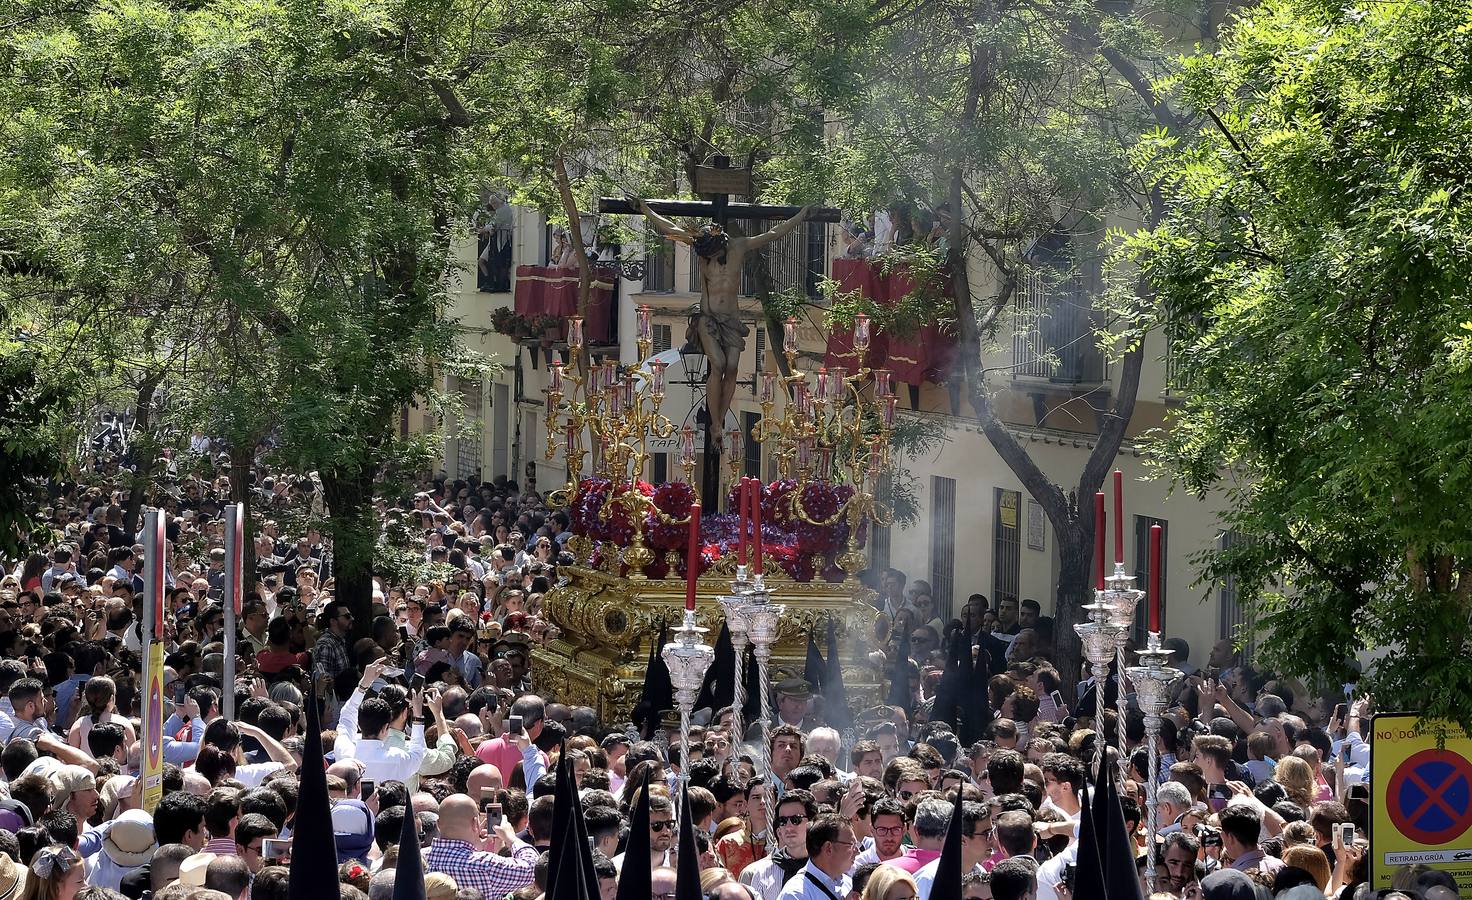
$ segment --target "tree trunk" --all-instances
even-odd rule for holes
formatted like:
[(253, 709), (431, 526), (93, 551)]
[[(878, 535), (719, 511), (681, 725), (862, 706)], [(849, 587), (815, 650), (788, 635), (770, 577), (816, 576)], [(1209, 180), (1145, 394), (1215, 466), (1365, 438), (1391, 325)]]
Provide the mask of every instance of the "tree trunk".
[(1087, 525), (1076, 520), (1074, 527), (1064, 530), (1055, 529), (1058, 545), (1060, 564), (1054, 620), (1055, 663), (1066, 684), (1072, 685), (1080, 680), (1082, 660), (1081, 643), (1072, 625), (1085, 620), (1081, 608), (1092, 600), (1092, 587), (1089, 582), (1092, 558), (1092, 523), (1090, 517), (1084, 516)]
[(366, 465), (354, 470), (319, 470), (328, 509), (327, 529), (332, 536), (335, 586), (334, 597), (349, 605), (354, 615), (353, 639), (370, 636), (372, 621), (372, 564), (377, 531), (373, 513), (373, 470)]
[(139, 519), (144, 502), (147, 487), (151, 484), (159, 448), (151, 432), (152, 416), (155, 397), (164, 375), (163, 369), (145, 376), (139, 386), (135, 402), (138, 443), (142, 445), (136, 447), (136, 470), (131, 483), (128, 502), (124, 511), (123, 529), (129, 535), (136, 535), (141, 527)]

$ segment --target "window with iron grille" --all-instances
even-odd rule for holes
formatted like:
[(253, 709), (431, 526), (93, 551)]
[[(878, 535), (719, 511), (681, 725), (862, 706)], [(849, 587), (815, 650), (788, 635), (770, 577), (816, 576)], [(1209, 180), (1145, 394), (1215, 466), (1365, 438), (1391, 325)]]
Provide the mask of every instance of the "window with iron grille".
[[(1168, 593), (1168, 547), (1169, 533), (1168, 522), (1164, 519), (1135, 515), (1134, 520), (1134, 543), (1136, 588), (1148, 592), (1150, 583), (1149, 560), (1149, 546), (1150, 530), (1153, 525), (1161, 525), (1161, 568), (1160, 577), (1161, 629), (1164, 634), (1167, 627), (1166, 616)], [(1148, 626), (1148, 608), (1143, 600), (1136, 612), (1133, 634), (1138, 646), (1144, 646)], [(1112, 573), (1112, 562), (1106, 560), (1106, 570)]]
[[(1236, 576), (1228, 573), (1218, 587), (1219, 603), (1219, 639), (1231, 639), (1235, 645), (1240, 642), (1239, 659), (1242, 664), (1250, 666), (1255, 650), (1255, 633), (1248, 625), (1246, 611), (1239, 598), (1239, 588)], [(1219, 549), (1225, 551), (1244, 543), (1247, 539), (1234, 529), (1223, 533), (1218, 540)]]
[(942, 476), (931, 476), (931, 532), (930, 569), (933, 594), (937, 609), (950, 610), (954, 587), (956, 481)]
[[(814, 300), (820, 297), (819, 285), (827, 270), (826, 246), (827, 242), (826, 223), (806, 222), (784, 237), (765, 248), (768, 271), (771, 278), (773, 294), (797, 289)], [(773, 221), (741, 220), (740, 225), (744, 233), (749, 235), (764, 232), (779, 223)], [(757, 294), (756, 285), (749, 275), (743, 273), (742, 294), (749, 296)]]
[(877, 525), (871, 520), (868, 526), (868, 546), (870, 567), (876, 570), (891, 567), (891, 536), (890, 527)]
[(758, 327), (754, 331), (754, 337), (755, 375), (752, 380), (751, 390), (753, 395), (757, 394), (762, 372), (765, 372), (767, 346), (766, 329)]
[(741, 422), (743, 430), (742, 438), (744, 454), (742, 471), (745, 476), (761, 477), (761, 455), (762, 444), (752, 439), (751, 435), (760, 419), (760, 415), (755, 412), (742, 411), (741, 416)]
[(1063, 383), (1091, 383), (1103, 381), (1106, 375), (1105, 361), (1096, 337), (1097, 319), (1088, 275), (1091, 268), (1077, 254), (1086, 237), (1059, 228), (1041, 237), (1028, 252), (1014, 314), (1013, 349), (1013, 377), (1041, 378)]
[(651, 228), (646, 231), (646, 244), (644, 292), (672, 292), (674, 288), (675, 271), (674, 266), (674, 244)]
[(998, 604), (1004, 599), (1019, 600), (1020, 584), (1021, 531), (1020, 524), (1021, 492), (995, 488), (994, 558), (993, 604)]
[(672, 343), (672, 330), (669, 324), (652, 324), (652, 354), (657, 354), (671, 349)]
[(456, 438), (456, 477), (466, 479), (477, 477), (482, 464), (484, 424), (481, 420), (482, 410), (482, 384), (480, 380), (457, 379), (462, 408)]

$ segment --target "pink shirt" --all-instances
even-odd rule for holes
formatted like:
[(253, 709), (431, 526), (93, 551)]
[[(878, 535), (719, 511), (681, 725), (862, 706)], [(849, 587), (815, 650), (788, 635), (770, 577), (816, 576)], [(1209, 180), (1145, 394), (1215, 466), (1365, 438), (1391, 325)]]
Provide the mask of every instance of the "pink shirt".
[[(522, 754), (514, 742), (501, 737), (482, 742), (477, 749), (476, 756), (481, 762), (495, 765), (499, 771), (505, 784), (510, 785), (512, 772), (522, 761)], [(546, 754), (539, 750), (538, 753), (545, 768), (547, 763)], [(527, 790), (530, 791), (532, 785), (527, 785)]]
[(913, 875), (919, 869), (940, 857), (942, 851), (908, 848), (903, 855), (896, 859), (888, 861), (884, 864), (897, 867)]

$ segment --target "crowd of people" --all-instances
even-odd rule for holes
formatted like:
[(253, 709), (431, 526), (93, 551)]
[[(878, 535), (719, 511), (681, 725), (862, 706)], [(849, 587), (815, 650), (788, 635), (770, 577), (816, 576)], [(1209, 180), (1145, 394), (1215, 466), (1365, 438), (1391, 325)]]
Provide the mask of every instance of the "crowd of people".
[[(238, 622), (236, 683), (224, 685), (224, 469), (170, 478), (161, 486), (168, 544), (163, 799), (148, 813), (140, 780), (142, 548), (123, 493), (102, 475), (51, 485), (42, 514), (54, 537), (0, 580), (0, 900), (222, 900), (286, 898), (302, 767), (309, 702), (318, 701), (342, 897), (391, 899), (406, 816), (423, 850), (424, 892), (432, 900), (536, 900), (546, 892), (559, 767), (575, 780), (603, 900), (614, 900), (623, 872), (647, 873), (652, 900), (676, 900), (678, 810), (688, 800), (704, 896), (716, 900), (930, 900), (948, 830), (961, 823), (962, 896), (971, 900), (1094, 900), (1075, 892), (1081, 825), (1097, 761), (1119, 774), (1117, 789), (1143, 896), (1146, 861), (1153, 855), (1157, 879), (1153, 898), (1346, 898), (1372, 896), (1367, 881), (1369, 697), (1317, 697), (1300, 684), (1252, 670), (1224, 640), (1200, 664), (1183, 640), (1169, 641), (1185, 678), (1159, 737), (1159, 842), (1145, 845), (1146, 730), (1138, 708), (1117, 716), (1112, 695), (1054, 666), (1053, 625), (1036, 602), (971, 595), (950, 618), (926, 585), (894, 570), (871, 572), (877, 627), (850, 662), (905, 679), (883, 704), (841, 711), (796, 673), (783, 673), (768, 727), (733, 728), (733, 708), (704, 710), (683, 758), (667, 722), (618, 723), (539, 691), (530, 651), (557, 634), (542, 605), (570, 561), (567, 517), (504, 478), (483, 485), (436, 478), (383, 514), (384, 526), (405, 528), (423, 560), (417, 576), (376, 582), (368, 628), (334, 592), (333, 550), (314, 525), (322, 493), (312, 478), (257, 470), (252, 481), (254, 572)], [(970, 648), (987, 717), (958, 723), (941, 690), (957, 648)], [(1412, 866), (1396, 875), (1399, 898), (1442, 900), (1458, 890), (1446, 873)], [(647, 800), (648, 859), (626, 857), (632, 821), (643, 817)]]

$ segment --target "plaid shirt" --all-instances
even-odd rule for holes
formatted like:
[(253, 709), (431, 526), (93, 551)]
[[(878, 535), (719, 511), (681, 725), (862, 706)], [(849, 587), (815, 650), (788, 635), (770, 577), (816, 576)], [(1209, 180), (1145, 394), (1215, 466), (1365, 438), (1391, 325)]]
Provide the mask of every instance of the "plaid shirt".
[(314, 677), (319, 679), (324, 676), (335, 677), (349, 667), (348, 647), (343, 639), (329, 631), (323, 633), (315, 645), (313, 653)]
[(469, 887), (479, 889), (486, 900), (498, 900), (522, 887), (532, 884), (534, 871), (539, 855), (535, 847), (518, 840), (514, 846), (510, 857), (504, 857), (485, 851), (474, 851), (468, 842), (436, 837), (426, 855), (427, 872), (438, 872), (450, 875), (461, 888)]

